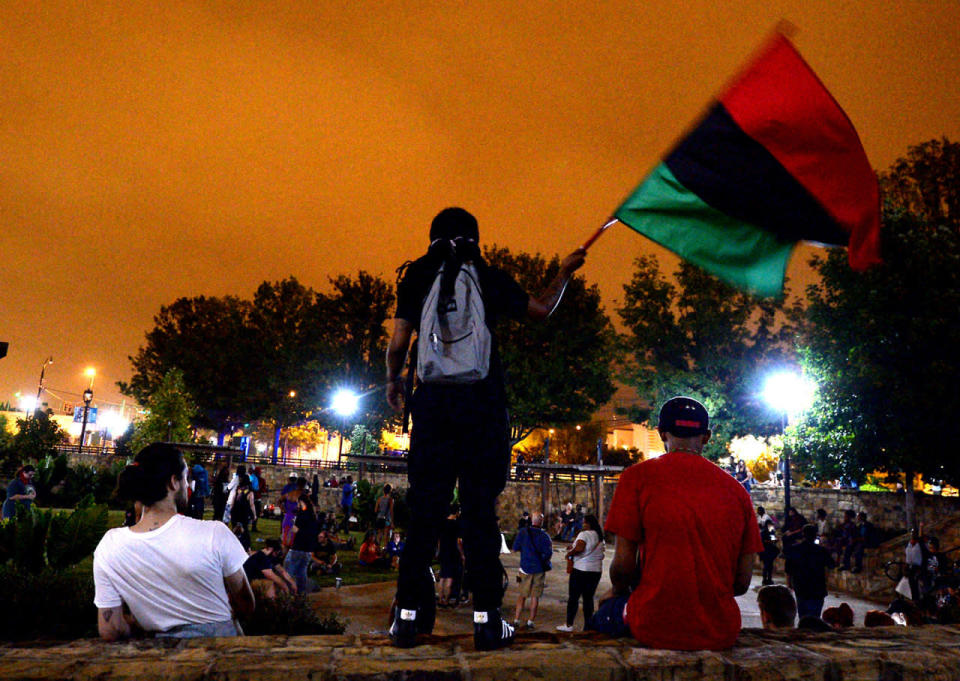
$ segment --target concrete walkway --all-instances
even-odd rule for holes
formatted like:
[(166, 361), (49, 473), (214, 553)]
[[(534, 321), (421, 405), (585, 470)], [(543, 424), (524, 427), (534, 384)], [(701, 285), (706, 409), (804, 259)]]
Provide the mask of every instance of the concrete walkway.
[[(328, 588), (310, 596), (317, 609), (336, 612), (348, 620), (347, 634), (383, 634), (388, 626), (388, 610), (396, 588), (394, 581), (340, 588), (340, 590)], [(535, 623), (535, 630), (555, 631), (556, 626), (564, 623), (568, 591), (568, 577), (564, 567), (563, 552), (565, 545), (554, 542), (553, 570), (547, 573), (546, 587)], [(467, 606), (455, 609), (438, 611), (435, 634), (472, 633), (472, 608)], [(760, 577), (755, 575), (750, 591), (737, 599), (744, 628), (760, 628), (761, 623), (755, 595), (760, 586)], [(503, 615), (512, 621), (517, 596), (516, 576), (519, 563), (519, 552), (501, 556), (511, 581), (504, 600)], [(855, 624), (861, 626), (866, 611), (886, 608), (886, 604), (880, 604), (846, 595), (830, 593), (824, 607), (847, 603), (854, 609)], [(602, 595), (610, 586), (607, 570), (613, 555), (612, 548), (607, 548), (603, 574), (597, 593)], [(578, 613), (574, 626), (578, 630), (583, 628), (582, 610)], [(525, 610), (521, 621), (526, 619), (529, 611)], [(780, 575), (776, 579), (781, 584), (784, 578)]]

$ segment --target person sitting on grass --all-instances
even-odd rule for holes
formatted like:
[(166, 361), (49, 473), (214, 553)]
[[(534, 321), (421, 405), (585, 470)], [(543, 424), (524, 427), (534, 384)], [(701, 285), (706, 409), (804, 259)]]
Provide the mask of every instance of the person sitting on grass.
[(326, 531), (328, 538), (334, 543), (337, 549), (352, 551), (355, 550), (356, 546), (354, 538), (347, 533), (345, 540), (341, 540), (338, 528), (336, 524), (329, 526)]
[(341, 571), (342, 565), (339, 561), (337, 553), (337, 547), (327, 531), (321, 530), (318, 536), (318, 540), (317, 547), (311, 557), (311, 568), (317, 573), (324, 575), (338, 575)]
[[(95, 589), (94, 602), (98, 609), (98, 629), (102, 639), (109, 641), (128, 638), (137, 627), (160, 637), (187, 638), (217, 636), (237, 636), (240, 632), (233, 614), (248, 615), (254, 611), (255, 599), (243, 568), (248, 556), (228, 527), (223, 522), (198, 520), (187, 516), (187, 468), (180, 450), (168, 443), (154, 443), (143, 449), (118, 477), (118, 492), (121, 498), (142, 503), (142, 514), (135, 526), (111, 529), (103, 536), (94, 553), (93, 570)], [(124, 604), (129, 610), (129, 619), (124, 613)]]
[(376, 542), (374, 530), (369, 530), (365, 535), (364, 540), (360, 547), (358, 554), (358, 564), (363, 567), (371, 567), (381, 568), (389, 566), (389, 558), (383, 554), (381, 549)]
[(281, 565), (274, 561), (279, 558), (282, 549), (280, 540), (274, 539), (266, 539), (262, 549), (250, 555), (243, 567), (249, 581), (255, 593), (264, 598), (274, 599), (278, 588), (284, 593), (292, 593), (296, 591), (296, 582), (284, 569)]
[(401, 534), (398, 532), (393, 532), (390, 540), (387, 544), (385, 550), (386, 555), (391, 559), (391, 568), (395, 569), (398, 568), (399, 559), (404, 547), (404, 541)]
[(757, 599), (763, 628), (772, 630), (793, 628), (797, 613), (797, 606), (790, 589), (783, 585), (768, 585), (760, 588), (757, 595)]

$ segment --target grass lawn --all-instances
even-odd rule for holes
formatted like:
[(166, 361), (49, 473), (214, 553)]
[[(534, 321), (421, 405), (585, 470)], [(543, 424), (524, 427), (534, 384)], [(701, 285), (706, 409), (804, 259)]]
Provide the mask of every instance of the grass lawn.
[[(398, 572), (389, 569), (362, 567), (357, 564), (358, 551), (342, 549), (337, 554), (343, 567), (340, 575), (343, 585), (353, 585), (395, 580)], [(260, 518), (258, 522), (258, 532), (251, 532), (251, 550), (261, 549), (264, 539), (281, 537), (281, 520), (272, 518)], [(108, 522), (110, 528), (123, 526), (124, 511), (110, 509)], [(335, 585), (335, 577), (331, 575), (310, 575), (319, 588)], [(363, 538), (363, 532), (351, 532), (350, 535), (353, 539), (358, 550)], [(92, 571), (92, 556), (79, 563), (80, 565)], [(205, 514), (205, 519), (212, 519), (212, 510), (208, 509)]]

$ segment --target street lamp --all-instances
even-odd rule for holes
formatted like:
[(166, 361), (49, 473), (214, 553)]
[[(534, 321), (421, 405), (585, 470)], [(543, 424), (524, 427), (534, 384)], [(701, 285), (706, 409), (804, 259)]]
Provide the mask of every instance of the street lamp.
[(342, 455), (343, 431), (346, 425), (346, 420), (357, 412), (359, 405), (360, 396), (353, 391), (348, 389), (340, 389), (334, 394), (331, 404), (331, 409), (341, 417), (341, 430), (339, 439), (338, 456), (338, 469), (341, 465)]
[[(797, 416), (811, 405), (816, 391), (816, 385), (809, 379), (797, 373), (789, 371), (783, 371), (771, 375), (767, 378), (763, 392), (764, 400), (774, 409), (782, 415), (782, 432), (785, 438), (785, 431), (791, 416)], [(784, 496), (785, 510), (790, 507), (790, 494), (791, 476), (789, 452), (784, 443), (783, 451), (784, 461)]]
[(84, 409), (80, 436), (78, 448), (78, 452), (82, 452), (88, 419), (89, 408), (93, 397), (93, 392), (92, 388), (87, 388), (83, 393)]
[(43, 384), (46, 366), (53, 363), (53, 358), (49, 355), (42, 365), (41, 372), (38, 385), (38, 390), (36, 400), (36, 404), (38, 408), (41, 403), (41, 397), (43, 389)]

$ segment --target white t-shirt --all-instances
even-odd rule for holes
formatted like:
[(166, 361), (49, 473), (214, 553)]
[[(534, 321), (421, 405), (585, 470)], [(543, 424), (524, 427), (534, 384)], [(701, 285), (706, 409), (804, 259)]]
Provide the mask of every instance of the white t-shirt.
[(103, 537), (94, 553), (95, 605), (99, 608), (111, 608), (126, 603), (139, 624), (147, 631), (165, 631), (178, 625), (227, 621), (233, 617), (223, 579), (241, 569), (248, 556), (235, 536), (226, 525), (218, 521), (203, 521), (176, 514), (161, 527), (151, 532), (136, 533), (127, 527), (111, 529)]
[(579, 541), (584, 541), (585, 545), (584, 551), (574, 556), (573, 567), (578, 570), (586, 572), (601, 572), (604, 555), (604, 543), (601, 541), (597, 532), (592, 530), (584, 530), (579, 533), (576, 538), (574, 544)]

